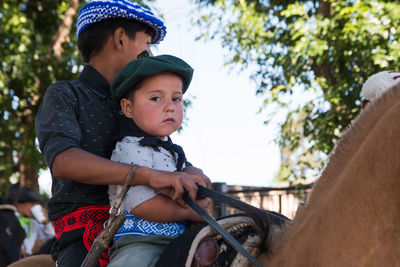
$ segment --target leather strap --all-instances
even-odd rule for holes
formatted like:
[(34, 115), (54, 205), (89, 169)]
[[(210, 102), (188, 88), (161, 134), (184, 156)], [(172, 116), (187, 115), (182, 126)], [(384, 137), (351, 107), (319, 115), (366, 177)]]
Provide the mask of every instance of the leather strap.
[[(195, 211), (212, 227), (234, 248), (239, 252), (243, 254), (251, 263), (258, 267), (262, 267), (262, 264), (260, 263), (234, 238), (212, 217), (203, 209), (189, 196), (187, 190), (183, 197), (183, 198), (188, 205)], [(265, 225), (268, 220), (267, 214), (261, 215), (263, 213), (258, 209), (246, 203), (210, 189), (198, 185), (198, 190), (197, 194), (209, 197), (242, 210), (251, 214), (257, 214), (257, 219), (256, 223), (259, 225)], [(266, 222), (259, 222), (263, 216)]]
[(124, 222), (126, 217), (125, 214), (120, 212), (119, 208), (130, 186), (129, 184), (133, 177), (136, 170), (139, 166), (133, 163), (125, 179), (125, 182), (121, 191), (114, 206), (110, 210), (110, 215), (109, 219), (105, 222), (104, 227), (101, 233), (97, 236), (92, 245), (81, 266), (82, 267), (92, 267), (96, 266), (99, 259), (101, 255), (110, 243), (115, 234)]
[(198, 189), (197, 194), (204, 196), (209, 197), (215, 200), (246, 212), (255, 222), (260, 228), (264, 233), (269, 223), (269, 217), (266, 212), (247, 203), (237, 199), (230, 196), (214, 190), (198, 185)]
[(116, 217), (120, 212), (119, 208), (130, 186), (129, 185), (129, 184), (133, 177), (136, 170), (136, 169), (140, 166), (136, 164), (132, 164), (130, 169), (125, 179), (125, 181), (121, 191), (114, 205), (111, 209), (111, 213), (109, 221), (110, 221)]

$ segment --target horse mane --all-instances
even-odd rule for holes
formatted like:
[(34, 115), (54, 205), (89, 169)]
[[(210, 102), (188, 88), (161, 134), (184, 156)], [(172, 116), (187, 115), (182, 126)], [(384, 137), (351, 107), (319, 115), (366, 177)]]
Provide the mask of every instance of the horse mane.
[(288, 239), (295, 230), (304, 220), (308, 216), (306, 215), (321, 203), (318, 200), (322, 199), (324, 194), (331, 190), (338, 180), (337, 178), (346, 167), (354, 155), (366, 140), (369, 134), (377, 124), (377, 123), (390, 108), (397, 102), (400, 97), (400, 85), (395, 85), (375, 100), (370, 102), (367, 106), (351, 123), (345, 130), (342, 136), (336, 144), (334, 149), (328, 158), (328, 162), (321, 175), (314, 185), (307, 204), (303, 207), (299, 208), (292, 223), (288, 228), (282, 242), (283, 243)]

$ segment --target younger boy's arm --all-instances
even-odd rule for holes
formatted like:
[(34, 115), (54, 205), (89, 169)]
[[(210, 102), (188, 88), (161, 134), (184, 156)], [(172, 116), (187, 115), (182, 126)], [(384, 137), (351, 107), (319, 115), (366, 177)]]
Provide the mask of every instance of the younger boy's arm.
[[(159, 194), (153, 198), (146, 201), (134, 208), (131, 213), (140, 218), (150, 221), (163, 223), (172, 222), (183, 221), (200, 222), (204, 220), (192, 209), (190, 208), (185, 208), (179, 205), (174, 201), (169, 198)], [(196, 201), (201, 207), (207, 211), (210, 200), (207, 198)]]

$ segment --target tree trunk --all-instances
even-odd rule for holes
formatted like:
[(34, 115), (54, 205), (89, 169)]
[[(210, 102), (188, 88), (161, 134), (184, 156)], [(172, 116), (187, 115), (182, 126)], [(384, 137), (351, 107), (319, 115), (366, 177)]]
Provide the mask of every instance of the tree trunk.
[[(38, 169), (30, 163), (30, 161), (26, 153), (25, 149), (20, 150), (17, 155), (18, 161), (18, 170), (20, 175), (20, 179), (19, 179), (21, 186), (26, 186), (31, 188), (39, 192), (38, 175)], [(21, 142), (25, 142), (24, 141), (27, 137), (23, 138), (22, 138)], [(24, 147), (23, 144), (19, 147)]]
[(319, 0), (319, 5), (317, 9), (317, 14), (320, 14), (325, 17), (330, 17), (332, 12), (332, 8), (329, 0)]
[[(63, 52), (63, 48), (62, 46), (64, 43), (69, 41), (69, 37), (73, 22), (73, 17), (77, 14), (79, 6), (80, 6), (81, 0), (70, 0), (70, 7), (66, 10), (64, 19), (60, 24), (57, 31), (52, 38), (52, 42), (51, 46), (52, 52), (57, 59), (60, 60)], [(23, 149), (17, 153), (18, 163), (18, 169), (20, 176), (20, 182), (22, 186), (27, 186), (39, 192), (38, 175), (38, 168), (29, 163), (29, 158), (26, 154), (26, 151)], [(25, 125), (29, 125), (34, 127), (34, 119), (33, 115), (30, 111), (32, 110), (30, 109), (23, 115), (25, 115), (23, 119), (25, 121)], [(25, 138), (21, 136), (21, 142), (26, 142)], [(21, 149), (25, 146), (21, 144)]]
[(31, 188), (39, 192), (38, 176), (38, 172), (37, 168), (30, 166), (25, 162), (24, 163), (24, 158), (23, 153), (18, 153), (21, 154), (17, 156), (22, 155), (19, 164), (20, 182), (21, 186), (26, 186)]
[(52, 41), (53, 43), (51, 47), (55, 56), (58, 60), (61, 60), (61, 56), (63, 51), (63, 47), (62, 46), (64, 43), (69, 41), (69, 37), (72, 26), (73, 20), (73, 18), (78, 11), (79, 6), (80, 2), (79, 0), (71, 0), (70, 2), (70, 6), (67, 10), (65, 14), (65, 17), (61, 24), (59, 25), (58, 30), (54, 36), (53, 35)]
[[(311, 67), (316, 77), (324, 77), (332, 83), (335, 83), (335, 79), (332, 74), (330, 66), (328, 60), (326, 60), (320, 64), (316, 64), (315, 62), (311, 63)], [(332, 15), (332, 8), (331, 4), (329, 0), (320, 0), (318, 1), (319, 5), (317, 9), (317, 14), (319, 14), (323, 16), (324, 17), (331, 17)]]

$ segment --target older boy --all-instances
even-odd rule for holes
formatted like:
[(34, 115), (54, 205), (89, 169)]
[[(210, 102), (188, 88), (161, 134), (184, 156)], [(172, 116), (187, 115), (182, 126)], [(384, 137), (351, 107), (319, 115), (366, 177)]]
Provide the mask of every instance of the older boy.
[[(48, 205), (49, 217), (54, 223), (57, 238), (52, 255), (59, 266), (80, 266), (96, 235), (101, 231), (104, 222), (108, 217), (108, 209), (107, 184), (122, 184), (132, 165), (109, 161), (113, 145), (113, 137), (117, 134), (116, 121), (120, 116), (120, 106), (112, 101), (109, 88), (116, 74), (130, 61), (137, 58), (138, 54), (145, 50), (151, 53), (149, 45), (163, 40), (166, 32), (163, 22), (150, 11), (128, 0), (93, 0), (83, 6), (79, 13), (77, 24), (78, 46), (83, 58), (87, 63), (78, 80), (69, 82), (56, 82), (49, 87), (36, 118), (36, 130), (40, 148), (52, 173), (52, 196)], [(179, 200), (185, 187), (194, 198), (198, 184), (209, 186), (210, 181), (200, 170), (192, 167), (180, 172), (166, 172), (153, 170), (145, 167), (138, 167), (131, 184), (150, 186), (175, 200)]]

